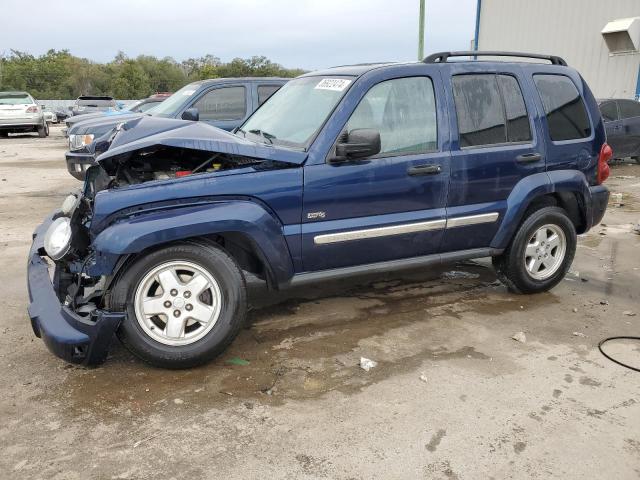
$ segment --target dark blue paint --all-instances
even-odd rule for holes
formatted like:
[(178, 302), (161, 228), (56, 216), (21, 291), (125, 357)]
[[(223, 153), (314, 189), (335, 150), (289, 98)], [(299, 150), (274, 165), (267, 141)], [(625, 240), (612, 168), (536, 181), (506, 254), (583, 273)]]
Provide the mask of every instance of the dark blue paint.
[[(337, 68), (306, 76), (351, 76), (354, 80), (306, 152), (256, 143), (201, 123), (144, 117), (133, 119), (118, 133), (109, 150), (98, 159), (109, 173), (133, 154), (156, 145), (232, 154), (265, 160), (262, 165), (152, 182), (97, 193), (89, 232), (96, 259), (88, 263), (86, 272), (91, 276), (111, 275), (123, 259), (152, 247), (187, 238), (231, 233), (243, 235), (256, 250), (275, 288), (288, 285), (299, 276), (380, 262), (430, 256), (452, 258), (469, 252), (498, 252), (508, 246), (529, 205), (542, 195), (558, 192), (576, 194), (587, 229), (601, 220), (609, 193), (605, 187), (594, 186), (597, 157), (606, 135), (595, 99), (580, 76), (572, 68), (534, 64), (491, 62), (458, 62), (439, 64), (387, 64)], [(374, 158), (337, 164), (327, 163), (328, 155), (352, 112), (369, 89), (381, 81), (411, 76), (427, 76), (433, 81), (436, 98), (438, 129), (437, 151), (427, 154)], [(517, 78), (525, 99), (532, 135), (529, 143), (461, 149), (458, 141), (457, 120), (451, 88), (451, 76), (469, 72), (510, 74)], [(591, 138), (556, 143), (550, 139), (540, 98), (532, 80), (534, 72), (566, 75), (574, 82), (585, 101), (592, 127)], [(447, 219), (498, 212), (496, 222), (321, 245), (313, 243), (316, 235)], [(29, 279), (32, 298), (31, 312), (39, 331), (57, 330), (60, 318), (52, 306), (53, 288), (37, 262), (43, 225), (33, 245)], [(407, 168), (419, 164), (439, 164), (442, 172), (434, 176), (408, 177)], [(517, 155), (540, 152), (542, 161), (532, 164), (517, 163)], [(68, 330), (67, 341), (86, 341), (83, 336)], [(57, 345), (65, 344), (64, 332), (54, 338)]]

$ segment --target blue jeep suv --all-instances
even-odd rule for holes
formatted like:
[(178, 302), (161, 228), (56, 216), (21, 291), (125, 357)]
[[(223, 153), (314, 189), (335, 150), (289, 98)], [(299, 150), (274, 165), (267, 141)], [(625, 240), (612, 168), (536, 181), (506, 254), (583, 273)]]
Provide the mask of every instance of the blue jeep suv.
[[(114, 333), (138, 357), (160, 367), (185, 368), (206, 362), (224, 350), (244, 324), (247, 308), (246, 271), (264, 280), (271, 289), (370, 272), (429, 266), (464, 259), (492, 256), (497, 275), (513, 292), (534, 293), (551, 289), (564, 277), (574, 258), (576, 238), (603, 219), (609, 192), (602, 184), (608, 175), (611, 155), (597, 103), (582, 77), (559, 57), (493, 52), (449, 52), (429, 56), (422, 62), (343, 66), (303, 75), (284, 85), (233, 134), (203, 123), (153, 117), (137, 118), (120, 126), (110, 139), (109, 149), (98, 158), (98, 165), (89, 169), (82, 192), (68, 196), (61, 208), (36, 229), (28, 263), (29, 313), (34, 331), (55, 354), (72, 363), (96, 364), (104, 360)], [(469, 56), (531, 57), (550, 62), (476, 61)]]

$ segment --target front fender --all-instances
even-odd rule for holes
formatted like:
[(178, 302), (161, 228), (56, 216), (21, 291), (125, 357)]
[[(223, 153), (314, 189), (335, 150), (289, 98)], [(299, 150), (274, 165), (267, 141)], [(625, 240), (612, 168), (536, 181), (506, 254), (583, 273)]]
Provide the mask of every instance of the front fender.
[(93, 243), (96, 254), (95, 269), (109, 275), (115, 267), (115, 262), (124, 255), (135, 254), (154, 246), (189, 238), (232, 232), (246, 235), (254, 244), (274, 279), (278, 284), (289, 280), (293, 275), (293, 265), (280, 222), (260, 205), (249, 201), (234, 200), (216, 202), (200, 205), (193, 205), (144, 213), (125, 218), (110, 226), (98, 234)]
[[(582, 208), (586, 209), (584, 215), (588, 222), (591, 217), (590, 210), (591, 206), (589, 185), (585, 176), (581, 171), (573, 170), (558, 170), (547, 172), (543, 172), (527, 176), (518, 182), (507, 199), (507, 208), (501, 225), (491, 243), (491, 248), (502, 249), (507, 247), (521, 222), (527, 209), (536, 198), (549, 194), (566, 192), (578, 195)], [(592, 226), (588, 223), (587, 229)]]

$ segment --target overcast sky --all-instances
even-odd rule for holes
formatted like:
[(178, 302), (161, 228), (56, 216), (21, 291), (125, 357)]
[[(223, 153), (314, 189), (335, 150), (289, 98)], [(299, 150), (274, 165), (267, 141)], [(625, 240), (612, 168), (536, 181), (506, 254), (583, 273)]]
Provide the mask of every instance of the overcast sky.
[[(73, 54), (100, 62), (110, 61), (120, 49), (131, 57), (143, 54), (174, 57), (178, 61), (211, 53), (226, 61), (236, 57), (263, 55), (286, 67), (298, 67), (311, 70), (335, 65), (376, 61), (416, 60), (419, 0), (130, 0), (2, 0), (0, 20), (0, 54), (16, 49), (38, 55), (50, 49), (69, 49)], [(426, 20), (425, 53), (444, 50), (468, 49), (473, 35), (477, 0), (426, 0)]]

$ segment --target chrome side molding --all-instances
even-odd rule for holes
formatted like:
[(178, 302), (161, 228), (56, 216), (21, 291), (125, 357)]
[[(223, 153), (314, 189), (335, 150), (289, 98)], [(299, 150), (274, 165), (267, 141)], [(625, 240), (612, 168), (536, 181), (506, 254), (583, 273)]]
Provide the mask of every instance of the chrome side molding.
[(436, 230), (466, 226), (484, 223), (494, 223), (499, 217), (499, 212), (492, 212), (490, 213), (451, 218), (447, 220), (443, 219), (430, 221), (364, 229), (320, 235), (314, 237), (314, 244), (321, 245), (372, 238)]
[(391, 226), (357, 230), (329, 234), (325, 234), (314, 237), (314, 243), (320, 245), (363, 239), (412, 233), (426, 231), (443, 229), (446, 225), (446, 219), (414, 223)]
[(452, 218), (447, 220), (446, 228), (453, 228), (458, 227), (478, 224), (485, 223), (492, 223), (496, 221), (499, 217), (499, 213), (495, 212), (490, 213)]

